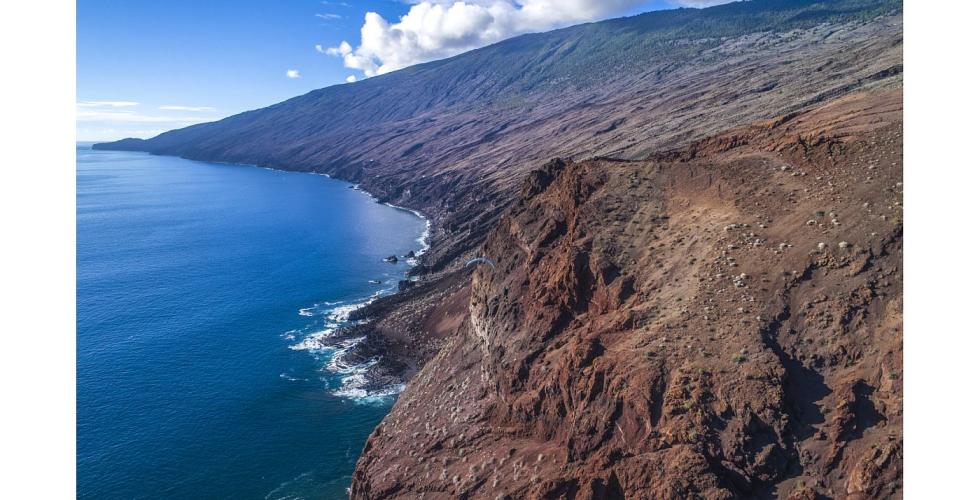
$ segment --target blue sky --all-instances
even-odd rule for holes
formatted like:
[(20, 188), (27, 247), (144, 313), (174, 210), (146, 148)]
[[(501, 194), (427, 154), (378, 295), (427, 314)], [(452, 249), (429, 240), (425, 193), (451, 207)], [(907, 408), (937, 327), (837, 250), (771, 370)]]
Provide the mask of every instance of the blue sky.
[[(364, 78), (426, 60), (444, 57), (517, 34), (685, 4), (699, 6), (718, 0), (469, 0), (455, 7), (447, 1), (350, 0), (342, 1), (302, 0), (79, 0), (77, 4), (77, 140), (110, 140), (125, 137), (149, 137), (164, 131), (203, 121), (210, 121), (250, 109), (263, 107), (318, 88)], [(361, 28), (370, 29), (372, 36), (361, 38)]]

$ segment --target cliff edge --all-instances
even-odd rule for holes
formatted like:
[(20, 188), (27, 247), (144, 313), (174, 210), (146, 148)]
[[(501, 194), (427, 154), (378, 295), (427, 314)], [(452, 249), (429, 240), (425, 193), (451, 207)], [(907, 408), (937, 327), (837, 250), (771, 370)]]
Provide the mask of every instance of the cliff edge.
[(812, 110), (739, 127), (643, 161), (597, 159), (575, 162), (556, 160), (528, 175), (517, 201), (502, 218), (480, 251), (493, 265), (480, 264), (472, 277), (466, 316), (432, 360), (425, 365), (369, 439), (354, 475), (351, 498), (740, 498), (750, 496), (792, 498), (874, 498), (902, 495), (902, 95), (895, 90), (848, 95)]

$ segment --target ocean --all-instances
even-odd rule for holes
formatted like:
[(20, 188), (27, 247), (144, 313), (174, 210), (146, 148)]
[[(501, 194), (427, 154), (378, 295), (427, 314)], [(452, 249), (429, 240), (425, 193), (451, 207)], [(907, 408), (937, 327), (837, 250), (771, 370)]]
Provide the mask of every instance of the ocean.
[(361, 368), (331, 365), (334, 351), (303, 340), (330, 333), (343, 323), (351, 310), (381, 294), (390, 293), (412, 264), (401, 258), (397, 264), (384, 263), (385, 256), (423, 250), (427, 221), (407, 211), (380, 204), (348, 183), (313, 174), (283, 172), (248, 166), (217, 164), (130, 152), (97, 151), (82, 143), (77, 148), (77, 497), (101, 499), (170, 498), (346, 498), (351, 473), (367, 436), (388, 411), (400, 387), (371, 394), (359, 387)]

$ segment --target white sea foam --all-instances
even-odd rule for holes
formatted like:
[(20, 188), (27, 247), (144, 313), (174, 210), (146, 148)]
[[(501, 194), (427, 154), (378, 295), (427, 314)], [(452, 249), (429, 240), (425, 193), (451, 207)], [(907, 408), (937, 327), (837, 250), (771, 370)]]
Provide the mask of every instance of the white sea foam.
[(322, 351), (328, 349), (336, 349), (326, 341), (333, 336), (338, 328), (336, 325), (331, 325), (322, 330), (310, 334), (305, 337), (299, 342), (288, 347), (293, 350)]
[[(325, 372), (339, 376), (339, 388), (335, 386), (338, 382), (327, 380), (328, 387), (333, 395), (353, 400), (359, 403), (381, 403), (404, 390), (404, 384), (396, 384), (373, 390), (366, 389), (370, 382), (367, 377), (368, 370), (379, 362), (379, 358), (373, 358), (361, 363), (350, 363), (346, 356), (349, 351), (365, 340), (361, 337), (338, 340), (331, 340), (340, 324), (338, 322), (337, 326), (309, 334), (300, 342), (289, 347), (295, 350), (306, 350), (316, 354), (326, 355), (327, 360), (323, 368)], [(352, 304), (348, 306), (342, 306), (330, 316), (339, 319), (348, 317), (350, 312), (357, 309), (352, 307), (360, 304)]]
[(378, 360), (374, 358), (363, 363), (348, 364), (343, 358), (348, 351), (364, 340), (364, 337), (348, 340), (337, 347), (337, 351), (326, 365), (325, 369), (330, 372), (349, 375), (363, 374), (371, 367), (377, 364)]
[(334, 396), (349, 398), (359, 403), (370, 404), (383, 403), (389, 401), (391, 397), (399, 394), (404, 391), (405, 384), (396, 384), (384, 387), (378, 390), (370, 391), (358, 386), (358, 382), (352, 377), (344, 380), (344, 386), (331, 392)]
[[(347, 360), (347, 353), (365, 340), (364, 336), (339, 340), (331, 340), (339, 327), (339, 322), (337, 326), (309, 334), (300, 342), (290, 346), (291, 349), (308, 351), (315, 355), (323, 356), (327, 359), (323, 367), (324, 371), (339, 377), (339, 388), (336, 379), (326, 381), (331, 394), (361, 403), (373, 404), (387, 401), (404, 390), (404, 384), (389, 385), (375, 390), (368, 390), (369, 381), (367, 377), (368, 370), (379, 362), (379, 358), (373, 358), (361, 363), (352, 363)], [(337, 312), (336, 317), (344, 317), (350, 313), (346, 310)]]
[[(366, 376), (367, 371), (380, 361), (375, 357), (363, 363), (349, 364), (344, 361), (345, 354), (365, 339), (362, 337), (337, 341), (330, 340), (343, 325), (350, 323), (350, 315), (355, 311), (368, 305), (381, 296), (394, 291), (393, 286), (378, 291), (366, 300), (344, 304), (337, 302), (322, 302), (299, 310), (298, 314), (306, 317), (323, 316), (323, 328), (308, 334), (299, 342), (288, 347), (294, 350), (307, 350), (317, 355), (324, 354), (329, 356), (329, 360), (324, 367), (326, 371), (341, 375), (340, 387), (330, 392), (334, 395), (351, 399), (359, 403), (375, 403), (387, 401), (390, 397), (401, 393), (405, 388), (404, 384), (394, 384), (371, 391), (365, 388), (369, 382)], [(407, 259), (409, 265), (414, 266), (418, 264), (417, 258), (430, 249), (431, 221), (419, 211), (386, 203), (390, 207), (411, 212), (425, 222), (425, 230), (416, 240), (420, 247), (415, 253), (416, 257)], [(282, 334), (283, 339), (293, 341), (304, 330), (291, 330)], [(359, 184), (352, 184), (352, 188), (367, 195), (374, 201), (378, 201), (377, 197), (361, 188)], [(292, 381), (305, 380), (282, 373), (279, 377)], [(288, 483), (284, 483), (265, 498), (269, 498)], [(316, 175), (321, 175), (330, 178), (330, 174), (311, 172)], [(270, 167), (258, 166), (268, 170), (281, 171)], [(298, 476), (297, 480), (310, 473), (305, 473)]]
[(326, 302), (317, 303), (311, 306), (305, 308), (301, 308), (298, 312), (299, 315), (304, 316), (311, 317), (315, 315), (319, 315), (329, 313), (333, 308), (333, 307), (341, 302), (324, 301)]
[(421, 255), (428, 251), (430, 248), (429, 240), (431, 227), (431, 221), (420, 214), (416, 212), (416, 215), (424, 219), (426, 224), (424, 232), (420, 236), (417, 241), (421, 246), (421, 250), (415, 254), (417, 255)]
[[(395, 285), (376, 291), (370, 298), (361, 301), (349, 303), (323, 302), (299, 310), (300, 315), (310, 317), (323, 316), (324, 328), (307, 335), (299, 342), (289, 347), (294, 350), (306, 350), (318, 357), (329, 357), (323, 369), (340, 377), (339, 387), (333, 387), (331, 394), (353, 400), (358, 403), (371, 404), (386, 402), (404, 390), (404, 384), (393, 384), (373, 390), (366, 389), (370, 383), (366, 375), (369, 369), (380, 361), (376, 357), (363, 363), (350, 364), (345, 361), (345, 354), (365, 339), (363, 337), (338, 341), (331, 339), (342, 326), (351, 323), (350, 317), (352, 313), (366, 306), (382, 296), (395, 291)], [(386, 203), (390, 207), (408, 211), (425, 221), (425, 230), (417, 240), (421, 248), (415, 252), (416, 258), (406, 259), (412, 267), (418, 263), (417, 257), (429, 250), (429, 239), (431, 228), (431, 221), (418, 211)], [(292, 334), (291, 340), (295, 338), (295, 330), (283, 335)], [(327, 381), (328, 387), (333, 386), (336, 382)], [(355, 184), (353, 189), (360, 190), (359, 185)]]
[(364, 371), (359, 370), (346, 376), (341, 379), (341, 387), (335, 389), (330, 393), (336, 396), (348, 398), (360, 403), (379, 403), (387, 401), (391, 397), (400, 393), (405, 389), (405, 384), (396, 384), (385, 386), (379, 389), (371, 390), (365, 389), (369, 383)]
[(325, 314), (328, 320), (339, 323), (349, 321), (350, 315), (357, 310), (360, 309), (373, 302), (374, 298), (372, 298), (362, 302), (339, 306), (332, 309)]
[[(321, 329), (308, 334), (299, 342), (289, 346), (293, 350), (304, 350), (322, 353), (322, 351), (344, 349), (347, 341), (335, 342), (329, 340), (344, 324), (351, 324), (350, 315), (354, 312), (370, 304), (383, 294), (383, 289), (365, 300), (357, 302), (344, 304), (336, 302), (323, 302), (307, 308), (300, 309), (299, 315), (311, 317), (315, 315), (323, 317), (323, 325)], [(282, 335), (287, 338), (295, 339), (297, 333), (302, 333), (296, 329)]]
[(385, 386), (379, 389), (371, 390), (367, 389), (370, 383), (367, 377), (368, 370), (379, 362), (379, 358), (373, 358), (363, 363), (349, 364), (344, 360), (344, 354), (364, 339), (361, 338), (337, 351), (325, 367), (327, 371), (341, 375), (340, 386), (331, 391), (333, 395), (350, 399), (360, 403), (379, 403), (387, 401), (390, 397), (401, 393), (404, 389), (404, 384), (396, 384)]

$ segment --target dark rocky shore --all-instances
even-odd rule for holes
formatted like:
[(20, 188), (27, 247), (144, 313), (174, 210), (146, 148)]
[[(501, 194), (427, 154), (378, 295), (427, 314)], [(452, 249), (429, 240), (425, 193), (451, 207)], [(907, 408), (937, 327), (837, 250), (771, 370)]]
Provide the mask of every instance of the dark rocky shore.
[(349, 318), (352, 324), (341, 328), (333, 336), (323, 339), (324, 345), (338, 345), (351, 339), (364, 338), (361, 342), (344, 352), (340, 360), (343, 364), (352, 365), (364, 364), (370, 360), (378, 360), (365, 372), (366, 384), (362, 388), (369, 392), (377, 392), (409, 381), (415, 373), (443, 347), (448, 338), (465, 318), (468, 296), (468, 270), (460, 269), (417, 281), (415, 286), (381, 298), (351, 313)]

